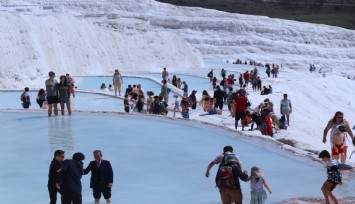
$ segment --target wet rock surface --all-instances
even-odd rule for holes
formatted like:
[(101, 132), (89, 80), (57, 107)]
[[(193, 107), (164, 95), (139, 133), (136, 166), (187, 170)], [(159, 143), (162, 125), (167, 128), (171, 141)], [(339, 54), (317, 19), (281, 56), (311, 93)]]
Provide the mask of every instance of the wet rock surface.
[[(278, 203), (279, 204), (315, 204), (324, 204), (325, 202), (323, 197), (300, 197), (298, 198), (294, 198), (288, 199)], [(338, 198), (338, 202), (342, 204), (354, 204), (355, 202), (355, 197), (346, 197), (344, 198)]]

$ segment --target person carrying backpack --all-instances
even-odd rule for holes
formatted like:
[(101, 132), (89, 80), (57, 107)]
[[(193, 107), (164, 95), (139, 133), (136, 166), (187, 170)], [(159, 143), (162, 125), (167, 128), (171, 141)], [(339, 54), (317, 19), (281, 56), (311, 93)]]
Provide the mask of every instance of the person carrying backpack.
[(216, 179), (216, 184), (219, 189), (221, 195), (222, 203), (225, 204), (229, 204), (233, 202), (238, 203), (242, 203), (242, 195), (239, 180), (240, 177), (244, 182), (248, 178), (247, 174), (242, 172), (242, 165), (241, 161), (238, 156), (234, 155), (232, 146), (225, 146), (223, 149), (223, 154), (218, 155), (208, 166), (205, 173), (205, 177), (209, 177), (210, 173), (209, 172), (212, 167), (216, 164), (220, 164), (217, 172)]
[(268, 67), (267, 66), (266, 73), (268, 77), (269, 79), (270, 77), (271, 70), (270, 67)]
[(21, 95), (20, 100), (21, 98), (23, 108), (26, 109), (28, 109), (31, 104), (30, 101), (30, 95), (28, 94), (29, 90), (29, 88), (27, 87), (23, 90), (25, 90)]
[(159, 103), (160, 102), (159, 100), (159, 96), (154, 96), (154, 100), (155, 99), (153, 103), (152, 110), (153, 114), (154, 114), (158, 115), (162, 112), (161, 107)]
[(197, 105), (197, 101), (195, 93), (196, 95), (197, 91), (195, 90), (193, 90), (188, 99), (190, 105), (193, 110), (195, 110)]
[(182, 109), (181, 113), (183, 118), (187, 118), (188, 120), (189, 116), (189, 108), (190, 104), (189, 104), (187, 96), (183, 96), (182, 101), (181, 99), (180, 105), (182, 108)]
[(225, 79), (226, 75), (226, 70), (223, 69), (225, 68), (222, 68), (221, 73), (222, 78)]
[(207, 76), (210, 80), (211, 84), (212, 82), (212, 80), (214, 76), (213, 73), (213, 68), (207, 75)]

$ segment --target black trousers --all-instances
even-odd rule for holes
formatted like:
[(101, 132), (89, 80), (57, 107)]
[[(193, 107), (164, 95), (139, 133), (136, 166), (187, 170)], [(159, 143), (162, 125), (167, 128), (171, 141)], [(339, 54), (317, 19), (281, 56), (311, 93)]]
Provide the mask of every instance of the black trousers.
[(57, 195), (58, 189), (57, 190), (56, 186), (48, 186), (48, 188), (50, 199), (50, 204), (56, 204), (57, 199)]
[(216, 102), (215, 104), (215, 108), (219, 108), (221, 111), (223, 108), (223, 104), (224, 106), (223, 102), (224, 101), (220, 102)]
[(82, 204), (82, 197), (81, 193), (62, 193), (62, 194), (61, 198), (62, 204)]
[(196, 104), (198, 103), (194, 102), (196, 103), (193, 103), (191, 107), (192, 109), (196, 109)]

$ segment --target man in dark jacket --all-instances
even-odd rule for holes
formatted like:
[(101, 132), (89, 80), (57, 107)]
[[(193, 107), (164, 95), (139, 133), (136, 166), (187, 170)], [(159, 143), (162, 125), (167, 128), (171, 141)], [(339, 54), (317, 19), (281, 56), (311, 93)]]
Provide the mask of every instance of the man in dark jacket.
[(220, 86), (216, 86), (216, 91), (215, 89), (213, 98), (215, 99), (215, 106), (213, 107), (218, 108), (221, 110), (223, 109), (224, 100), (226, 100), (226, 94), (222, 89), (221, 91)]
[(195, 90), (193, 90), (189, 97), (189, 102), (192, 109), (196, 109), (197, 102), (196, 95), (194, 95), (198, 92)]
[(59, 175), (61, 170), (61, 165), (64, 159), (64, 153), (66, 153), (62, 150), (56, 150), (54, 154), (54, 157), (51, 163), (49, 168), (48, 183), (48, 188), (50, 199), (50, 204), (56, 204), (57, 198), (57, 194), (58, 190), (56, 186), (56, 182), (57, 183), (59, 179)]
[(91, 175), (90, 186), (93, 190), (93, 194), (95, 201), (95, 203), (99, 203), (100, 197), (101, 199), (101, 194), (103, 195), (106, 200), (106, 203), (111, 203), (110, 199), (111, 197), (111, 190), (113, 182), (113, 171), (110, 162), (106, 160), (102, 160), (102, 151), (100, 150), (96, 150), (93, 152), (94, 158), (95, 160), (90, 162), (90, 163), (86, 169), (84, 170), (84, 174), (88, 174), (91, 170)]
[(73, 155), (72, 159), (67, 159), (62, 163), (62, 167), (59, 179), (59, 181), (57, 184), (57, 188), (60, 189), (61, 193), (61, 198), (62, 204), (82, 204), (82, 191), (81, 178), (83, 174), (83, 165), (82, 161), (85, 159), (85, 155), (80, 152), (78, 152)]

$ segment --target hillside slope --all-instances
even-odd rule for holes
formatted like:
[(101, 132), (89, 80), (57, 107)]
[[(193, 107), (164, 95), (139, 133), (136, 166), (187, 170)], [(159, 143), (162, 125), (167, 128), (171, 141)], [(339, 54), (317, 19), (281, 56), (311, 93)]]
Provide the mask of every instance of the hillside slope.
[(224, 1), (216, 0), (158, 0), (158, 1), (181, 6), (186, 6), (199, 7), (235, 13), (266, 16), (276, 18), (292, 20), (337, 26), (349, 29), (355, 30), (355, 0), (278, 0), (222, 0)]
[(0, 87), (12, 87), (35, 86), (41, 85), (49, 70), (53, 70), (59, 75), (69, 72), (73, 75), (110, 75), (114, 69), (119, 68), (123, 73), (132, 72), (160, 72), (163, 66), (172, 71), (188, 68), (204, 67), (203, 60), (233, 61), (237, 59), (246, 60), (254, 60), (258, 62), (281, 64), (285, 67), (293, 69), (307, 69), (311, 63), (324, 70), (334, 70), (335, 73), (355, 75), (355, 31), (330, 26), (275, 19), (266, 17), (227, 13), (208, 9), (185, 7), (180, 7), (151, 0), (104, 0), (100, 1), (90, 0), (73, 1), (69, 0), (31, 0), (23, 1), (1, 1), (0, 6), (0, 18), (3, 22), (0, 26), (0, 59), (2, 63), (0, 71)]

